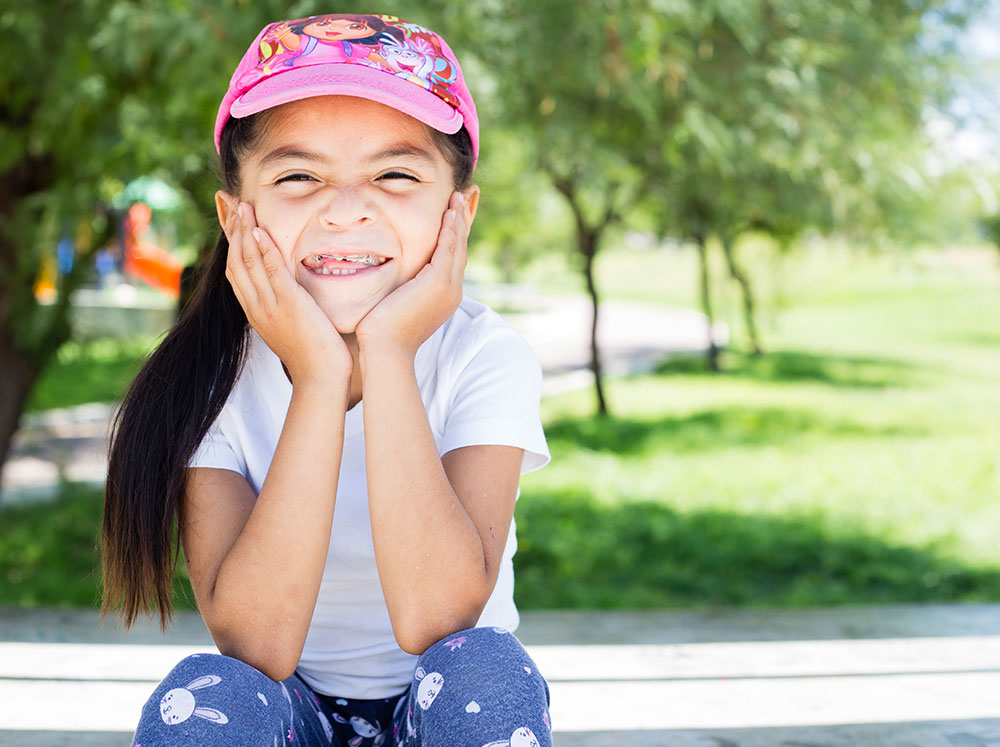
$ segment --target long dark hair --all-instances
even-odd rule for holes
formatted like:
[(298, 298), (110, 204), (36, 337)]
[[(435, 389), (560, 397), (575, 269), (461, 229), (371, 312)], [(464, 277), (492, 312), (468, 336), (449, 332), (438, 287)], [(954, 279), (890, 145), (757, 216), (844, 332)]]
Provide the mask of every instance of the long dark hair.
[[(176, 323), (136, 376), (124, 397), (113, 423), (102, 527), (103, 614), (119, 613), (125, 626), (130, 627), (141, 613), (158, 614), (164, 630), (172, 615), (172, 585), (180, 548), (177, 534), (182, 523), (188, 464), (212, 423), (218, 417), (240, 373), (246, 356), (249, 324), (225, 274), (229, 244), (222, 232), (192, 297)], [(221, 181), (229, 193), (240, 195), (239, 165), (265, 132), (274, 109), (243, 118), (230, 118), (223, 130), (220, 147)], [(464, 128), (452, 136), (431, 130), (435, 144), (453, 169), (455, 189), (464, 189), (469, 182), (474, 164), (470, 137)]]

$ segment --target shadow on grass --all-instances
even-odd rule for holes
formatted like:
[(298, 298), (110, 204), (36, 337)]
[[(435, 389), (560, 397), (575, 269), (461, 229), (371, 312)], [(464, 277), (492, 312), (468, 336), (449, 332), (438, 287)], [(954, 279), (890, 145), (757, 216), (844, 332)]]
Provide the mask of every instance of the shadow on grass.
[[(515, 558), (518, 602), (525, 608), (639, 608), (733, 606), (803, 606), (857, 603), (886, 603), (994, 600), (1000, 596), (1000, 569), (965, 567), (937, 549), (895, 545), (870, 534), (832, 529), (819, 515), (796, 518), (747, 515), (717, 511), (682, 513), (655, 501), (602, 504), (585, 495), (568, 492), (524, 494), (517, 507), (519, 549)], [(97, 540), (101, 506), (99, 489), (69, 486), (56, 503), (8, 507), (0, 511), (0, 605), (93, 607), (99, 600), (99, 562)], [(188, 582), (180, 570), (175, 597), (178, 608), (193, 608)]]
[[(837, 387), (856, 388), (883, 388), (908, 385), (915, 372), (915, 367), (905, 362), (895, 360), (855, 356), (822, 355), (795, 351), (772, 351), (758, 357), (732, 351), (723, 353), (721, 375), (781, 383), (804, 382), (815, 382)], [(674, 356), (661, 363), (655, 371), (659, 374), (694, 374), (717, 375), (709, 372), (704, 356)]]
[(681, 513), (655, 501), (601, 504), (586, 496), (567, 492), (523, 495), (517, 507), (519, 548), (515, 559), (518, 603), (526, 608), (635, 608), (737, 606), (805, 606), (857, 603), (891, 603), (996, 599), (1000, 592), (1000, 569), (964, 567), (936, 549), (895, 545), (870, 534), (834, 529), (820, 516), (792, 518), (738, 514), (714, 510)]
[(826, 438), (899, 437), (926, 435), (927, 430), (910, 425), (881, 425), (828, 418), (809, 410), (768, 407), (730, 406), (684, 415), (664, 417), (658, 419), (571, 417), (557, 419), (545, 424), (546, 438), (552, 448), (580, 449), (621, 454), (636, 454), (655, 449), (675, 454), (717, 450), (733, 447), (772, 446), (802, 439), (812, 433)]

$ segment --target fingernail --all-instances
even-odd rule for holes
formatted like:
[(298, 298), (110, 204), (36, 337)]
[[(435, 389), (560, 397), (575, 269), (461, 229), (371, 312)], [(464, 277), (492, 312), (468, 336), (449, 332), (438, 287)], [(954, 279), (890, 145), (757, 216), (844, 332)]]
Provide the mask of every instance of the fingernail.
[(459, 205), (464, 205), (465, 199), (464, 194), (460, 192), (458, 194), (458, 201)]
[(238, 216), (242, 219), (244, 211), (244, 207), (242, 203), (241, 202), (238, 206), (237, 211)]
[(259, 242), (261, 241), (261, 236), (260, 231), (257, 227), (253, 227), (255, 228), (252, 228), (252, 235), (254, 236), (255, 240)]

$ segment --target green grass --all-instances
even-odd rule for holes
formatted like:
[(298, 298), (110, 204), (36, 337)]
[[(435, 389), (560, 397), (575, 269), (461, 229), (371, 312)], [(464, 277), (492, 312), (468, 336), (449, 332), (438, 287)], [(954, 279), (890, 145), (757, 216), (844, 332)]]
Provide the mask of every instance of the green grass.
[[(101, 489), (89, 485), (67, 484), (62, 489), (57, 501), (5, 507), (0, 514), (0, 605), (75, 607), (93, 607), (100, 603), (100, 563), (99, 540), (102, 498)], [(175, 596), (178, 609), (193, 609), (193, 597), (184, 566), (181, 561), (175, 585)]]
[(30, 396), (27, 411), (32, 412), (96, 402), (110, 402), (118, 399), (152, 348), (155, 341), (143, 338), (124, 340), (103, 338), (84, 342), (71, 341), (64, 344), (43, 372)]
[(96, 539), (100, 518), (100, 492), (91, 488), (67, 485), (56, 505), (42, 504), (4, 508), (0, 520), (0, 604), (28, 606), (54, 605), (63, 606), (93, 606), (97, 598), (97, 578), (99, 574), (99, 561), (96, 552)]
[[(1000, 267), (993, 252), (917, 252), (907, 255), (833, 253), (794, 255), (779, 265), (757, 258), (775, 272), (763, 303), (764, 358), (741, 355), (738, 317), (732, 317), (736, 342), (723, 358), (724, 373), (711, 375), (695, 357), (667, 360), (656, 373), (608, 384), (613, 418), (596, 419), (590, 390), (549, 398), (542, 404), (553, 464), (524, 478), (518, 509), (517, 596), (524, 608), (767, 606), (1000, 599), (1000, 416)], [(97, 490), (69, 487), (55, 505), (5, 508), (0, 516), (0, 604), (92, 604), (96, 595), (95, 544), (101, 504)], [(679, 303), (691, 257), (676, 252), (611, 252), (601, 261), (607, 297), (651, 300), (660, 272), (664, 302)], [(736, 309), (732, 289), (721, 283), (719, 308)], [(91, 364), (112, 373), (115, 356)], [(56, 369), (49, 374), (66, 382), (71, 391), (73, 378)]]
[[(788, 271), (787, 309), (764, 329), (770, 354), (758, 359), (732, 352), (723, 357), (724, 373), (707, 374), (700, 358), (668, 360), (656, 374), (610, 384), (611, 419), (594, 419), (592, 393), (580, 392), (546, 400), (543, 409), (554, 463), (523, 479), (519, 509), (518, 595), (524, 606), (582, 607), (601, 606), (808, 605), (838, 603), (1000, 599), (1000, 456), (1000, 328), (1000, 271), (991, 253), (899, 257), (853, 256), (849, 267), (803, 258)], [(635, 257), (625, 257), (614, 266), (629, 269)]]

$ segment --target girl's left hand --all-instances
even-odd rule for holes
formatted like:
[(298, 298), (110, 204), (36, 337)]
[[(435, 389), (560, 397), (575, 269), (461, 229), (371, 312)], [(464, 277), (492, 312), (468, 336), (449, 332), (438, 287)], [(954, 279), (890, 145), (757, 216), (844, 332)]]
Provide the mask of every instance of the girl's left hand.
[(460, 192), (454, 192), (444, 215), (437, 245), (428, 263), (411, 279), (395, 289), (366, 314), (357, 327), (357, 337), (360, 348), (368, 350), (394, 348), (413, 356), (421, 344), (453, 314), (462, 300), (464, 271), (466, 265), (469, 228), (466, 218), (465, 196)]

